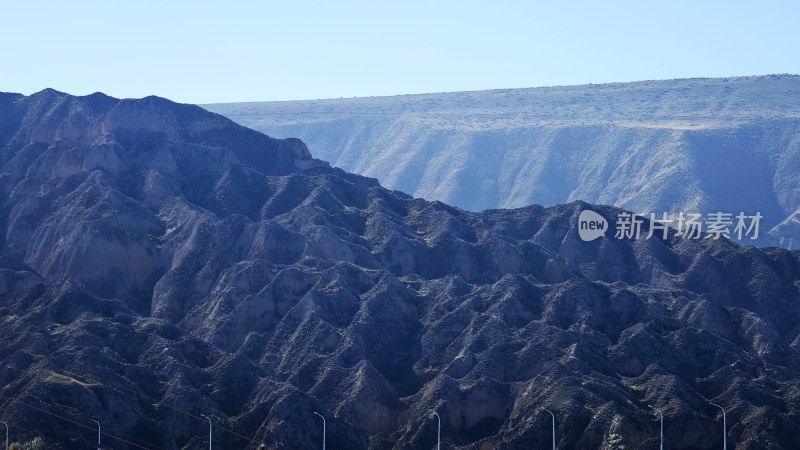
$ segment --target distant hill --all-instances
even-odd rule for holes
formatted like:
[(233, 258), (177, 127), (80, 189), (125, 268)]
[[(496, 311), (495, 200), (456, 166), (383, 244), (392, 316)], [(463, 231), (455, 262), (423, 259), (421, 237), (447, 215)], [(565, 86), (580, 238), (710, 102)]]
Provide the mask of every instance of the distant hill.
[(345, 170), (377, 178), (384, 186), (431, 200), (439, 200), (472, 211), (537, 204), (553, 205), (577, 200), (612, 205), (639, 212), (667, 213), (688, 212), (762, 212), (763, 218), (761, 244), (797, 248), (800, 243), (800, 77), (791, 74), (751, 77), (677, 80), (346, 99), (284, 102), (265, 102), (204, 105), (208, 109), (275, 137), (298, 137), (307, 143), (313, 155)]

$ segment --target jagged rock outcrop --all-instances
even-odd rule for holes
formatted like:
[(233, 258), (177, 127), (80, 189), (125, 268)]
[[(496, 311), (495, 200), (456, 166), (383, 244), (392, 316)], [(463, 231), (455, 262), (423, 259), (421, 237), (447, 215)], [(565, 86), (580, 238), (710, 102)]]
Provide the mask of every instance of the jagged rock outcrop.
[(796, 249), (800, 243), (800, 193), (796, 177), (800, 167), (800, 76), (774, 75), (754, 77), (652, 81), (626, 83), (308, 101), (217, 104), (203, 106), (275, 137), (300, 137), (313, 149), (314, 155), (348, 171), (376, 178), (387, 187), (474, 211), (490, 208), (514, 208), (532, 204), (555, 205), (577, 200), (613, 205), (640, 213), (719, 212), (760, 212), (765, 216), (759, 245), (774, 245)]
[(742, 449), (796, 449), (800, 425), (800, 252), (772, 248), (763, 250), (710, 239), (579, 240), (577, 216), (588, 207), (610, 220), (622, 210), (579, 202), (474, 213), (384, 189), (375, 180), (347, 173), (312, 158), (300, 140), (275, 140), (201, 109), (156, 98), (117, 100), (98, 94), (80, 98), (47, 90), (31, 96), (0, 94), (0, 179), (3, 237), (0, 277), (0, 362), (1, 410), (18, 440), (41, 435), (52, 449), (93, 446), (92, 418), (102, 421), (106, 448), (206, 448), (208, 424), (201, 414), (213, 417), (216, 448), (310, 448), (322, 444), (320, 413), (327, 417), (327, 445), (333, 449), (431, 449), (437, 433), (431, 411), (440, 413), (446, 449), (523, 449), (550, 440), (549, 409), (557, 415), (558, 448), (655, 448), (658, 425), (648, 404), (663, 408), (669, 448), (708, 449), (721, 446), (721, 426), (710, 400), (728, 407), (729, 439)]

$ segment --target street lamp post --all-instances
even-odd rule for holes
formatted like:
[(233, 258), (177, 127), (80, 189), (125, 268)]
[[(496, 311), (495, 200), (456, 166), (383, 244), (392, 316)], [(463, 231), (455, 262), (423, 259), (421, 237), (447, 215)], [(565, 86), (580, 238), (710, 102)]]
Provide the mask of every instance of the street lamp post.
[(207, 420), (209, 424), (209, 450), (211, 450), (212, 446), (212, 422), (210, 417), (203, 414), (200, 415)]
[(97, 424), (97, 449), (103, 448), (101, 446), (101, 426), (99, 422), (99, 421), (92, 419), (91, 420)]
[(727, 450), (727, 430), (726, 417), (726, 413), (725, 409), (721, 406), (717, 404), (711, 403), (711, 405), (717, 407), (721, 410), (722, 410), (723, 416), (723, 450)]
[(437, 450), (440, 450), (441, 434), (441, 421), (440, 417), (437, 412), (433, 411), (431, 416), (435, 416), (437, 419), (437, 424), (438, 422), (437, 429)]
[(660, 419), (660, 450), (663, 450), (663, 444), (664, 440), (663, 433), (663, 415), (661, 410), (655, 408), (651, 405), (649, 405), (650, 407), (654, 409), (659, 413)]
[(5, 449), (8, 450), (9, 446), (9, 429), (8, 424), (4, 421), (2, 422), (0, 422), (1, 423), (5, 426)]
[(325, 419), (322, 415), (315, 411), (313, 413), (321, 418), (323, 422), (323, 441), (322, 450), (326, 450), (326, 421)]
[(552, 450), (556, 450), (556, 444), (555, 425), (555, 419), (554, 414), (550, 411), (546, 409), (544, 410), (551, 415), (552, 419)]

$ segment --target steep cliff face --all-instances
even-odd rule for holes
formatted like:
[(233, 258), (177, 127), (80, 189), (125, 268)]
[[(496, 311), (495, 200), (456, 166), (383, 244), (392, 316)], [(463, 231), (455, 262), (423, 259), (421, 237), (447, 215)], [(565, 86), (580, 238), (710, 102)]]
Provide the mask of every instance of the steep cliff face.
[(521, 449), (550, 439), (548, 408), (556, 414), (559, 448), (655, 448), (658, 425), (648, 404), (664, 409), (669, 448), (718, 448), (722, 436), (711, 400), (728, 408), (729, 438), (742, 448), (796, 448), (799, 444), (800, 254), (788, 250), (741, 247), (723, 240), (601, 238), (587, 243), (578, 237), (577, 220), (581, 210), (592, 209), (611, 221), (622, 210), (583, 203), (474, 213), (384, 189), (375, 180), (349, 174), (312, 158), (300, 140), (274, 140), (202, 109), (156, 98), (117, 100), (98, 94), (80, 98), (46, 90), (32, 96), (0, 95), (0, 180), (4, 237), (0, 290), (0, 382), (4, 415), (17, 435), (44, 437), (51, 449), (93, 446), (92, 418), (102, 421), (107, 448), (204, 448), (207, 444), (205, 414), (213, 418), (216, 448), (309, 448), (322, 442), (319, 412), (326, 417), (329, 448), (412, 449), (435, 446), (434, 409), (440, 414), (445, 447), (468, 449)]
[(762, 244), (798, 248), (800, 229), (796, 216), (800, 206), (800, 192), (796, 178), (800, 165), (800, 76), (769, 76), (720, 79), (681, 80), (350, 99), (205, 105), (206, 108), (273, 136), (301, 137), (317, 156), (342, 169), (376, 178), (386, 187), (475, 211), (491, 208), (514, 208), (531, 204), (554, 205), (578, 200), (616, 206), (638, 212), (670, 213), (687, 212), (760, 212), (765, 216)]

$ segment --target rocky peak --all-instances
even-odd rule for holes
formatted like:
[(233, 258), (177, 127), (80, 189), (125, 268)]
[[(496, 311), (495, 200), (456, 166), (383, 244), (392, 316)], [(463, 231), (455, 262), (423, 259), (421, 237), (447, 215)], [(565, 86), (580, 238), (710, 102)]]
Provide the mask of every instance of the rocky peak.
[(271, 174), (286, 174), (302, 168), (316, 167), (323, 164), (312, 159), (305, 145), (295, 139), (279, 141), (242, 127), (223, 117), (193, 105), (179, 104), (153, 95), (142, 99), (116, 99), (99, 93), (77, 98), (49, 88), (27, 97), (7, 94), (4, 102), (8, 110), (4, 116), (6, 129), (16, 128), (15, 133), (6, 137), (8, 142), (4, 147), (6, 161), (14, 157), (14, 152), (31, 145), (41, 144), (50, 146), (58, 143), (73, 145), (100, 145), (118, 142), (122, 145), (142, 143), (146, 141), (173, 142), (211, 147), (226, 147), (245, 163)]

